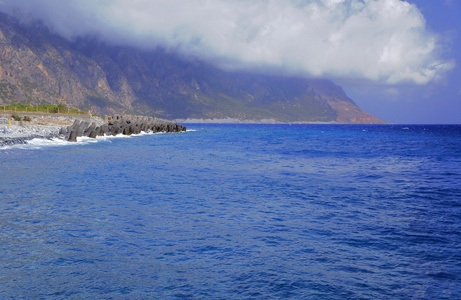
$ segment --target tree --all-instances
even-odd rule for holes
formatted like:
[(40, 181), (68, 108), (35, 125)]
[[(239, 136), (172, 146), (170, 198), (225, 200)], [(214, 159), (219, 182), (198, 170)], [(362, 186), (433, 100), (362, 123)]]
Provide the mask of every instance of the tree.
[(61, 113), (65, 113), (67, 110), (67, 108), (65, 104), (61, 103), (59, 103), (57, 107), (57, 111)]

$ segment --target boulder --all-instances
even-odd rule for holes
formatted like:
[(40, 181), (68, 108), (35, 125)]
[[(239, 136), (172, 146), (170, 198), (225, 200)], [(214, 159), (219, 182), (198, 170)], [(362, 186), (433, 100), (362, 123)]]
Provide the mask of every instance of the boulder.
[(77, 142), (77, 130), (73, 129), (70, 132), (69, 136), (67, 140), (70, 142)]

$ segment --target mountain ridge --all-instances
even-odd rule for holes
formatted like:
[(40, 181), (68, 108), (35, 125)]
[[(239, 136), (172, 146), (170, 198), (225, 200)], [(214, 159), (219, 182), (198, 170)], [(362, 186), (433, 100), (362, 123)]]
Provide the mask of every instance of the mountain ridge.
[(328, 80), (320, 79), (310, 79), (259, 74), (242, 71), (225, 71), (197, 58), (185, 58), (160, 48), (153, 50), (140, 50), (133, 47), (108, 45), (93, 37), (82, 37), (69, 41), (54, 34), (40, 23), (22, 24), (7, 15), (0, 14), (0, 104), (19, 103), (36, 105), (46, 103), (56, 104), (61, 103), (97, 114), (139, 114), (169, 119), (228, 119), (258, 121), (269, 119), (278, 122), (385, 123), (380, 119), (362, 110), (346, 95), (341, 87)]

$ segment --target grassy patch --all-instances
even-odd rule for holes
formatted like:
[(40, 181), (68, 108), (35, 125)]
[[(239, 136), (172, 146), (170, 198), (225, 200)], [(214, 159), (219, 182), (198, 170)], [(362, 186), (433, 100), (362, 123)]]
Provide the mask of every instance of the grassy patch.
[(65, 104), (61, 103), (57, 105), (48, 104), (44, 104), (39, 106), (32, 106), (25, 104), (12, 104), (0, 106), (0, 111), (21, 112), (27, 112), (50, 113), (73, 114), (84, 114), (88, 113), (77, 109), (68, 109)]

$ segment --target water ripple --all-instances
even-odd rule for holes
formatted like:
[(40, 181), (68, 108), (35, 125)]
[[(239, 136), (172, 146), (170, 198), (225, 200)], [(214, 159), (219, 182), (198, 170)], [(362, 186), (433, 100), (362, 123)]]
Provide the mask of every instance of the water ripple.
[(407, 126), (329, 125), (225, 125), (196, 125), (193, 131), (178, 135), (153, 135), (79, 145), (1, 152), (0, 229), (0, 298), (105, 298), (138, 299), (150, 298), (211, 299), (263, 299), (282, 298), (305, 299), (407, 299), (461, 299), (461, 201), (461, 135), (459, 127)]

